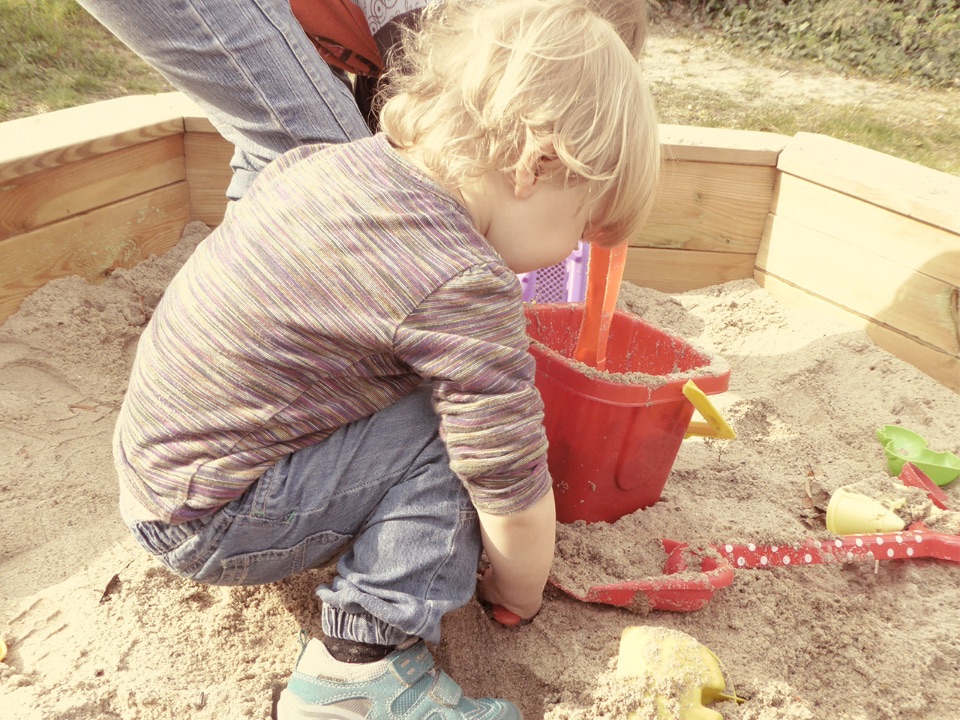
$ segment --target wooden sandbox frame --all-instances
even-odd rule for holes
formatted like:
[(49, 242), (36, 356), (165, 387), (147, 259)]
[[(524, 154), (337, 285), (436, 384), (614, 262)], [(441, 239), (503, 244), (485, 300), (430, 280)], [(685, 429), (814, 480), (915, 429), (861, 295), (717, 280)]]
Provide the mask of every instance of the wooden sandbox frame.
[[(864, 328), (877, 344), (960, 393), (960, 178), (827, 137), (802, 132), (793, 137), (768, 133), (664, 125), (660, 132), (666, 160), (658, 206), (640, 239), (631, 246), (624, 278), (639, 285), (673, 293), (751, 277), (785, 304), (809, 306)], [(15, 312), (25, 297), (58, 276), (79, 275), (93, 282), (176, 245), (187, 222), (197, 220), (215, 227), (224, 215), (232, 149), (194, 104), (178, 93), (115, 99), (0, 124), (0, 323)]]

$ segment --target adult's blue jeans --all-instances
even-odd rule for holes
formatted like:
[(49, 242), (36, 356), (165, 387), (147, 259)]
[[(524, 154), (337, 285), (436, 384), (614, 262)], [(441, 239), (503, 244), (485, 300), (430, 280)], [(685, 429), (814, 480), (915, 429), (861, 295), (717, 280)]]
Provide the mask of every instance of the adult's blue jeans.
[(299, 145), (322, 142), (343, 142), (368, 136), (370, 132), (349, 89), (322, 60), (290, 11), (289, 0), (79, 0), (80, 4), (115, 35), (203, 109), (220, 133), (237, 148), (231, 163), (234, 174), (226, 194), (232, 200), (240, 199), (261, 168), (280, 154)]
[(159, 522), (130, 522), (130, 527), (139, 543), (174, 572), (207, 584), (228, 585), (269, 583), (329, 562), (340, 553), (334, 583), (318, 587), (323, 631), (330, 636), (373, 644), (394, 645), (414, 635), (438, 643), (442, 615), (466, 604), (474, 594), (481, 544), (478, 516), (461, 481), (452, 473), (431, 401), (428, 385), (374, 415), (346, 425), (323, 442), (291, 454), (269, 469), (244, 495), (207, 517), (177, 526)]

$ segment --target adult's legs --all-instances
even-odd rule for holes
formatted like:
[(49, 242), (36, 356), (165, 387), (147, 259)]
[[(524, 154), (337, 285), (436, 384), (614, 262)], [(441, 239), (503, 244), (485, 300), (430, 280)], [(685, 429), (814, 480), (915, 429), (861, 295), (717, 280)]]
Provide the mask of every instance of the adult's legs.
[(222, 135), (237, 147), (232, 161), (234, 176), (226, 194), (233, 200), (242, 196), (260, 170), (278, 155), (299, 145), (318, 142), (344, 142), (371, 134), (349, 90), (321, 59), (291, 13), (288, 0), (143, 0), (134, 3), (117, 0), (79, 0), (80, 4), (168, 80), (202, 107)]

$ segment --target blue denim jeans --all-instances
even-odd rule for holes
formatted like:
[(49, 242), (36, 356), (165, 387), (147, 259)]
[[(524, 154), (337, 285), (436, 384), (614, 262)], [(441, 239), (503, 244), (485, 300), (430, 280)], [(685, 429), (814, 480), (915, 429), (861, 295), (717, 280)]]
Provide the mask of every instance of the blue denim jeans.
[(309, 568), (325, 565), (341, 551), (333, 584), (318, 588), (324, 634), (370, 644), (395, 645), (414, 635), (438, 643), (442, 615), (466, 604), (474, 593), (481, 543), (478, 518), (464, 486), (452, 472), (431, 403), (429, 385), (424, 387), (373, 416), (345, 425), (325, 441), (289, 455), (267, 471), (244, 495), (207, 517), (176, 526), (160, 522), (129, 523), (138, 542), (176, 573), (207, 584), (238, 585), (269, 583)]
[(115, 35), (203, 109), (221, 134), (237, 148), (231, 163), (234, 174), (226, 196), (239, 200), (261, 169), (279, 154), (300, 145), (319, 142), (344, 142), (371, 134), (351, 92), (322, 60), (293, 15), (288, 0), (142, 0), (135, 2), (116, 0), (79, 0), (80, 4)]

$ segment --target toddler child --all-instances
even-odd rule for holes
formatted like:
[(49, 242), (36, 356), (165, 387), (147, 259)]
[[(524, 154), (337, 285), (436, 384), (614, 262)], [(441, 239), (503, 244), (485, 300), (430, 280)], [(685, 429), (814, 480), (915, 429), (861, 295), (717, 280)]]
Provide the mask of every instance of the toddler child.
[(528, 620), (538, 613), (553, 554), (555, 515), (539, 399), (516, 274), (559, 263), (582, 237), (608, 247), (634, 236), (650, 210), (659, 160), (655, 113), (637, 61), (638, 42), (629, 46), (588, 0), (503, 0), (476, 5), (453, 3), (426, 11), (421, 30), (408, 36), (381, 115), (383, 133), (350, 144), (306, 146), (287, 152), (266, 168), (174, 278), (142, 336), (114, 438), (121, 513), (140, 544), (174, 572), (199, 582), (224, 585), (270, 583), (338, 558), (334, 582), (319, 587), (323, 639), (308, 641), (278, 705), (278, 718), (519, 718), (516, 706), (504, 700), (464, 698), (455, 681), (435, 669), (425, 642), (438, 643), (442, 616), (472, 599), (481, 550), (490, 564), (480, 581), (479, 596)]

